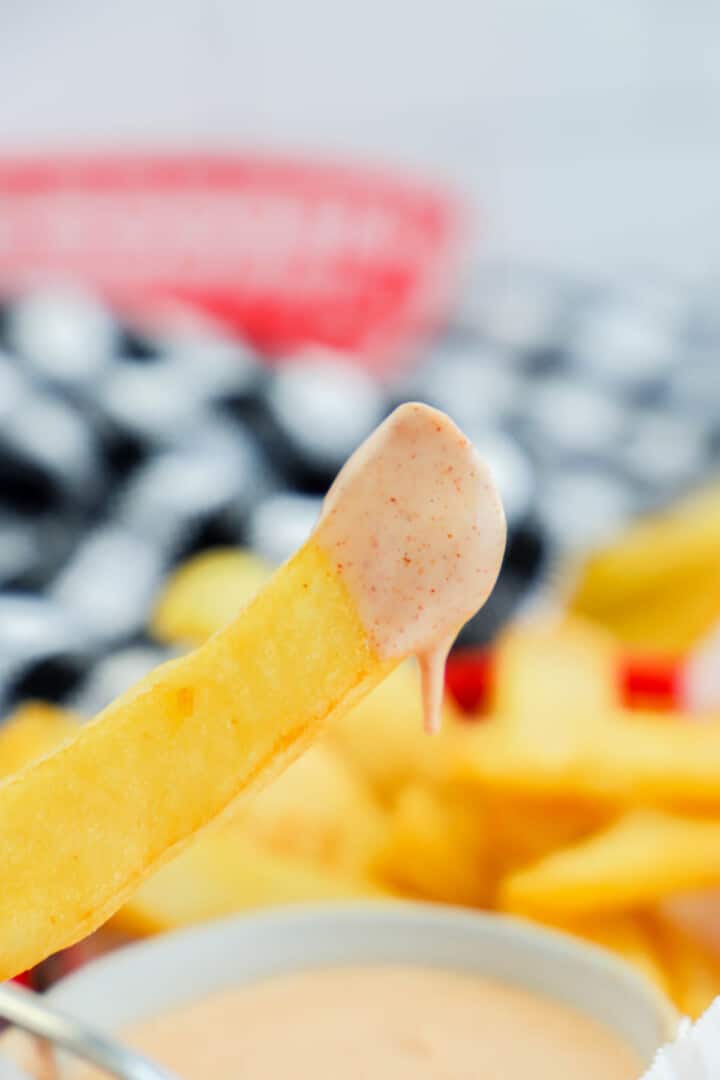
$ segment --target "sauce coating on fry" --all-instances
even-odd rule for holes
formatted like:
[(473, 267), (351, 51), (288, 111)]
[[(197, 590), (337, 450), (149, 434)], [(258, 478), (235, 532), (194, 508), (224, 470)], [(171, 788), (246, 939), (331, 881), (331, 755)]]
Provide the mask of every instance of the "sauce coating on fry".
[(424, 404), (410, 403), (397, 408), (346, 463), (327, 495), (314, 538), (330, 556), (336, 571), (345, 581), (376, 650), (384, 658), (415, 653), (421, 665), (425, 722), (429, 730), (437, 729), (445, 659), (458, 630), (487, 600), (497, 579), (505, 547), (506, 525), (500, 498), (489, 471), (468, 439), (445, 414)]

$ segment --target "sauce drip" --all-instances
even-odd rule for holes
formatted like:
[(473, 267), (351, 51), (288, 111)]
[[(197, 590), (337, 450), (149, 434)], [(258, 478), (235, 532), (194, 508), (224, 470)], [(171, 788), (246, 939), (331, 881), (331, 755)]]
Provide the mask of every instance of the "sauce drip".
[(461, 431), (445, 414), (424, 404), (412, 403), (398, 407), (349, 459), (326, 496), (314, 540), (323, 547), (351, 593), (373, 645), (383, 659), (415, 654), (421, 665), (425, 728), (434, 732), (438, 728), (445, 659), (458, 630), (487, 600), (497, 579), (505, 547), (506, 527), (500, 498), (487, 466)]

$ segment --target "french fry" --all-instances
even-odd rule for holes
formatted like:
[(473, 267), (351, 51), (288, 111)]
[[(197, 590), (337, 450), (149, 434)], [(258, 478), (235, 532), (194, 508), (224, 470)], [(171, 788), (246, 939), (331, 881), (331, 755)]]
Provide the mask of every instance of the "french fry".
[(462, 623), (486, 601), (499, 572), (505, 541), (505, 521), (491, 475), (460, 431), (439, 411), (412, 402), (397, 409), (359, 451), (328, 492), (321, 521), (310, 539), (236, 619), (192, 653), (161, 666), (113, 703), (63, 747), (0, 784), (0, 980), (25, 969), (97, 928), (155, 870), (184, 848), (194, 834), (224, 814), (233, 813), (240, 796), (270, 780), (306, 749), (322, 727), (363, 698), (407, 656), (418, 653), (423, 665), (427, 726), (436, 726), (443, 655)]
[(497, 717), (471, 731), (456, 743), (452, 771), (459, 780), (481, 790), (599, 802), (611, 807), (654, 806), (690, 812), (708, 813), (720, 811), (720, 722), (693, 724), (663, 714), (642, 713), (619, 709), (593, 717), (579, 716), (575, 725), (561, 722), (532, 726)]
[(455, 739), (454, 729), (460, 726), (456, 712), (447, 700), (443, 707), (443, 723), (441, 731), (429, 740), (423, 731), (419, 673), (414, 662), (410, 661), (397, 668), (384, 682), (353, 709), (331, 724), (328, 736), (351, 764), (369, 784), (382, 803), (390, 804), (398, 790), (407, 782), (424, 780), (432, 782), (442, 778), (449, 767)]
[(165, 643), (198, 646), (226, 625), (249, 603), (270, 577), (271, 569), (264, 561), (251, 552), (232, 548), (220, 548), (204, 552), (191, 558), (172, 574), (164, 586), (151, 617), (150, 628), (154, 637)]
[(29, 763), (57, 749), (61, 743), (73, 737), (78, 731), (79, 718), (67, 710), (39, 701), (28, 701), (19, 706), (0, 728), (0, 777), (9, 776)]
[(715, 564), (692, 572), (683, 580), (666, 585), (641, 600), (631, 600), (602, 615), (602, 625), (619, 641), (626, 645), (673, 656), (686, 652), (716, 624), (720, 615), (720, 568)]
[(580, 800), (597, 796), (597, 778), (588, 776), (587, 763), (592, 736), (594, 750), (597, 739), (595, 731), (590, 737), (589, 726), (579, 719), (576, 727), (561, 719), (555, 724), (552, 716), (545, 715), (545, 724), (541, 714), (533, 720), (516, 722), (512, 717), (494, 716), (481, 725), (467, 729), (456, 743), (450, 771), (459, 784), (480, 794), (494, 793), (525, 798)]
[(611, 807), (650, 805), (694, 812), (720, 811), (720, 722), (689, 724), (682, 718), (620, 708), (614, 674), (615, 650), (605, 633), (578, 620), (513, 629), (500, 644), (497, 666), (496, 713), (484, 723), (468, 729), (454, 745), (455, 760), (451, 770), (458, 780), (480, 790), (517, 796), (602, 804)]
[(647, 518), (623, 533), (619, 540), (594, 554), (587, 562), (572, 603), (574, 611), (594, 618), (603, 619), (609, 611), (644, 603), (652, 595), (660, 596), (668, 587), (681, 586), (689, 576), (717, 568), (717, 553), (720, 546), (720, 489), (716, 486), (694, 495), (666, 512)]
[(579, 916), (646, 906), (673, 894), (720, 883), (720, 821), (685, 818), (648, 810), (640, 810), (623, 815), (605, 829), (574, 845), (556, 852), (528, 867), (508, 876), (502, 883), (499, 894), (500, 906), (507, 910), (552, 918)]
[(552, 796), (528, 796), (491, 792), (484, 792), (481, 799), (466, 798), (466, 803), (479, 802), (487, 819), (491, 824), (493, 872), (498, 879), (551, 853), (575, 843), (590, 835), (608, 821), (607, 809), (589, 802), (580, 802)]
[(660, 906), (660, 914), (665, 921), (702, 944), (703, 948), (714, 955), (720, 963), (720, 887), (687, 893), (682, 893), (667, 900)]
[(523, 725), (540, 725), (545, 731), (550, 723), (556, 725), (563, 720), (575, 726), (600, 716), (617, 705), (616, 672), (616, 647), (605, 632), (581, 620), (554, 620), (518, 625), (505, 634), (497, 645), (493, 710), (499, 717), (507, 717)]
[(612, 915), (591, 918), (575, 925), (575, 932), (593, 943), (608, 949), (636, 968), (642, 975), (648, 979), (666, 996), (671, 997), (674, 990), (670, 976), (664, 964), (664, 958), (659, 951), (653, 926), (648, 925), (645, 915), (632, 913), (621, 913)]
[(193, 841), (187, 849), (146, 880), (111, 920), (111, 927), (129, 935), (148, 935), (218, 918), (256, 907), (311, 901), (323, 901), (387, 895), (381, 887), (366, 877), (353, 877), (269, 850), (249, 840), (239, 829), (224, 824), (208, 831)]
[(327, 740), (320, 740), (271, 784), (252, 799), (241, 805), (236, 821), (242, 833), (277, 854), (305, 859), (315, 864), (354, 874), (363, 873), (374, 859), (382, 841), (386, 819), (365, 783)]
[[(129, 934), (147, 934), (265, 904), (379, 895), (383, 890), (364, 873), (379, 847), (383, 833), (383, 815), (361, 781), (331, 746), (320, 741), (240, 810), (232, 823), (193, 842), (188, 850), (151, 878), (112, 920), (114, 926)], [(48, 752), (77, 733), (79, 719), (66, 710), (40, 702), (28, 702), (19, 707), (0, 730), (0, 772), (10, 774)]]
[(641, 804), (672, 807), (690, 812), (713, 812), (720, 808), (720, 724), (716, 721), (699, 724), (665, 718), (654, 720), (628, 712), (617, 712), (614, 722), (607, 723), (604, 737), (589, 748), (585, 755), (587, 773), (582, 785), (589, 793), (601, 798), (615, 799), (626, 804)]
[(386, 842), (379, 855), (377, 867), (383, 878), (404, 891), (435, 901), (469, 905), (487, 904), (492, 888), (489, 861), (489, 822), (462, 800), (452, 799), (446, 794), (418, 784), (410, 784), (400, 792), (388, 826)]
[(395, 664), (377, 656), (344, 583), (334, 572), (324, 551), (311, 539), (233, 623), (195, 652), (163, 665), (101, 713), (68, 744), (0, 785), (0, 979), (8, 978), (83, 937), (104, 922), (145, 878), (187, 842), (191, 835), (230, 807), (243, 792), (278, 773), (305, 749), (324, 721), (370, 690)]

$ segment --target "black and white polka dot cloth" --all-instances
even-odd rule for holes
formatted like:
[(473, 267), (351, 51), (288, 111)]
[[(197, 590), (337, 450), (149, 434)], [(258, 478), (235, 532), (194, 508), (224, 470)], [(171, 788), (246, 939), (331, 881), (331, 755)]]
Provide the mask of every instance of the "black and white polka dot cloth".
[(4, 713), (25, 696), (68, 702), (90, 715), (166, 655), (142, 634), (154, 596), (171, 567), (194, 551), (217, 543), (249, 544), (274, 563), (281, 561), (305, 539), (316, 517), (323, 494), (344, 459), (395, 404), (412, 397), (448, 410), (488, 458), (503, 492), (510, 525), (509, 555), (492, 601), (465, 633), (463, 641), (486, 641), (532, 588), (553, 556), (603, 541), (634, 515), (660, 506), (709, 478), (720, 463), (720, 326), (712, 289), (690, 290), (647, 285), (607, 288), (514, 269), (486, 268), (476, 274), (446, 330), (427, 346), (408, 372), (381, 385), (347, 360), (317, 349), (271, 369), (243, 343), (199, 331), (150, 336), (119, 322), (100, 302), (80, 289), (37, 290), (0, 306), (0, 710)]

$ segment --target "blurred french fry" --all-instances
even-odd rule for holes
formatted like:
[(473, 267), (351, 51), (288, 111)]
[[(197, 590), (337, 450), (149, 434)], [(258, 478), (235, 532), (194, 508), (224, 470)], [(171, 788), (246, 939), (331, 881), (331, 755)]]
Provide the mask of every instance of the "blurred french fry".
[(493, 884), (489, 871), (489, 836), (487, 819), (464, 802), (452, 799), (448, 795), (419, 784), (410, 784), (400, 792), (390, 819), (385, 844), (378, 859), (377, 868), (382, 877), (406, 892), (432, 900), (467, 905), (487, 905)]
[(660, 913), (667, 923), (677, 928), (700, 943), (704, 949), (711, 952), (720, 962), (720, 888), (712, 888), (689, 893), (681, 893), (666, 900), (660, 907)]
[(645, 913), (620, 912), (598, 916), (552, 921), (550, 925), (609, 950), (631, 965), (668, 997), (672, 996), (673, 987), (670, 975), (665, 965), (665, 958), (659, 947), (654, 923), (649, 921)]
[(595, 553), (587, 562), (572, 603), (574, 611), (601, 619), (608, 611), (644, 602), (652, 595), (660, 596), (665, 590), (684, 583), (690, 575), (716, 570), (720, 546), (720, 487), (715, 486), (692, 496), (666, 512), (643, 520), (628, 530), (613, 544)]
[(364, 781), (327, 741), (320, 741), (295, 762), (279, 777), (240, 809), (236, 821), (243, 832), (276, 853), (303, 858), (316, 863), (355, 873), (364, 871), (374, 859), (384, 833), (385, 817)]
[(633, 599), (601, 615), (603, 626), (619, 641), (630, 647), (638, 646), (659, 653), (674, 655), (684, 653), (700, 640), (720, 619), (720, 567), (716, 564), (688, 574), (684, 580), (658, 589), (640, 601)]
[(607, 810), (591, 803), (544, 796), (507, 795), (500, 793), (485, 793), (482, 800), (484, 811), (491, 826), (493, 871), (498, 879), (511, 871), (534, 862), (552, 852), (577, 842), (595, 831), (608, 820)]
[(714, 811), (720, 809), (720, 723), (714, 721), (696, 725), (682, 720), (646, 719), (630, 711), (616, 713), (615, 722), (609, 722), (604, 730), (605, 738), (590, 746), (586, 754), (587, 777), (584, 786), (589, 793), (627, 803), (674, 807), (690, 811)]
[(271, 568), (252, 552), (231, 548), (220, 548), (204, 552), (190, 559), (171, 575), (166, 583), (156, 604), (150, 623), (151, 632), (157, 640), (170, 644), (200, 645), (215, 632), (228, 624), (255, 595), (271, 576)]
[(499, 893), (500, 906), (507, 910), (552, 918), (578, 916), (646, 906), (675, 893), (720, 883), (720, 821), (685, 818), (648, 810), (640, 810), (623, 815), (607, 827), (574, 845), (551, 854), (533, 865), (508, 876), (502, 883)]
[(383, 895), (383, 890), (369, 879), (353, 878), (321, 868), (308, 862), (271, 852), (250, 841), (232, 823), (211, 829), (197, 839), (181, 854), (144, 882), (129, 901), (115, 914), (110, 924), (115, 930), (134, 935), (146, 935), (218, 918), (251, 908), (307, 901), (322, 901)]
[(457, 779), (480, 789), (581, 800), (594, 800), (618, 807), (648, 805), (702, 813), (720, 811), (720, 722), (693, 724), (669, 718), (667, 714), (637, 713), (619, 708), (589, 720), (583, 712), (574, 724), (548, 722), (533, 729), (499, 717), (468, 731), (455, 745), (453, 772)]
[(659, 952), (653, 928), (642, 915), (631, 913), (622, 913), (613, 915), (588, 919), (576, 925), (574, 931), (593, 943), (608, 949), (629, 963), (648, 979), (666, 996), (671, 996), (673, 992), (672, 981)]
[(545, 726), (549, 723), (557, 724), (561, 718), (576, 724), (601, 715), (617, 704), (616, 671), (616, 648), (608, 634), (588, 623), (578, 620), (555, 620), (520, 625), (507, 632), (497, 645), (495, 667), (494, 712), (524, 725)]
[(614, 670), (616, 652), (607, 635), (580, 621), (516, 628), (500, 643), (497, 665), (496, 714), (480, 725), (469, 728), (455, 741), (453, 776), (483, 791), (621, 806), (651, 805), (694, 811), (720, 810), (720, 722), (691, 725), (681, 717), (626, 710), (619, 706)]
[(448, 769), (455, 728), (461, 726), (455, 710), (447, 700), (443, 709), (443, 727), (437, 735), (430, 737), (423, 730), (419, 676), (414, 661), (402, 665), (358, 705), (330, 725), (329, 736), (349, 762), (367, 781), (379, 799), (388, 804), (401, 786), (412, 780), (435, 780), (443, 776)]
[(54, 750), (77, 731), (79, 718), (69, 711), (40, 701), (28, 701), (19, 706), (0, 727), (0, 776), (7, 776), (17, 771), (29, 763)]
[(659, 916), (655, 924), (661, 958), (667, 971), (670, 985), (670, 995), (679, 1011), (693, 1019), (699, 1017), (720, 994), (720, 961), (695, 939)]

